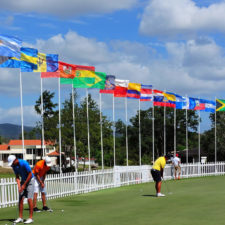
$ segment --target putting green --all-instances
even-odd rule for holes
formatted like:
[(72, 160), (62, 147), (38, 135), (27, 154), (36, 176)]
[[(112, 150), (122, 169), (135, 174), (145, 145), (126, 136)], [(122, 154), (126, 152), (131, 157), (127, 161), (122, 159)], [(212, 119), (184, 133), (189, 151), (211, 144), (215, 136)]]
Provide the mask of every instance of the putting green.
[[(216, 177), (209, 177), (186, 179), (178, 181), (166, 181), (168, 187), (172, 193), (166, 197), (156, 198), (155, 196), (154, 183), (143, 184), (127, 186), (119, 188), (103, 190), (86, 194), (72, 196), (60, 199), (52, 200), (49, 203), (55, 212), (43, 212), (34, 214), (34, 224), (49, 225), (68, 225), (72, 224), (83, 225), (161, 225), (211, 225), (215, 224), (220, 225), (225, 224), (225, 176), (218, 176)], [(16, 208), (13, 207), (0, 209), (0, 224), (11, 224), (10, 221), (16, 217)], [(167, 194), (166, 184), (162, 184), (162, 192)], [(24, 217), (27, 218), (28, 214), (27, 206), (25, 206)], [(41, 207), (40, 201), (37, 206)]]

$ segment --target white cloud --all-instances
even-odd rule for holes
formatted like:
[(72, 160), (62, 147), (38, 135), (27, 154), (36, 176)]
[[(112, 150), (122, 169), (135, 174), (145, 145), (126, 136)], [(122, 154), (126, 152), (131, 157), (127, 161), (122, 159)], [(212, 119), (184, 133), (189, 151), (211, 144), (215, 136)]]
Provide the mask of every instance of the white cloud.
[[(20, 107), (11, 107), (13, 108), (6, 109), (0, 108), (1, 117), (0, 119), (0, 123), (9, 123), (21, 125), (21, 111)], [(24, 121), (24, 125), (29, 126), (34, 126), (36, 122), (36, 121), (40, 120), (40, 118), (36, 113), (34, 109), (34, 106), (25, 106), (23, 107)]]
[(147, 6), (144, 11), (140, 25), (140, 32), (145, 35), (154, 36), (162, 36), (165, 38), (169, 36), (172, 37), (179, 35), (184, 35), (202, 32), (216, 31), (225, 32), (225, 22), (224, 24), (225, 16), (225, 2), (216, 3), (212, 4), (207, 7), (198, 7), (193, 0), (172, 0), (168, 1), (162, 0), (150, 0)]
[(77, 16), (85, 14), (108, 13), (119, 10), (129, 9), (134, 6), (137, 2), (137, 0), (122, 0), (124, 1), (118, 0), (111, 1), (103, 0), (66, 0), (62, 1), (50, 0), (47, 1), (43, 0), (22, 0), (18, 1), (12, 0), (1, 0), (1, 9), (4, 9), (12, 11), (21, 12), (33, 12), (40, 13), (49, 14), (68, 17), (69, 16)]

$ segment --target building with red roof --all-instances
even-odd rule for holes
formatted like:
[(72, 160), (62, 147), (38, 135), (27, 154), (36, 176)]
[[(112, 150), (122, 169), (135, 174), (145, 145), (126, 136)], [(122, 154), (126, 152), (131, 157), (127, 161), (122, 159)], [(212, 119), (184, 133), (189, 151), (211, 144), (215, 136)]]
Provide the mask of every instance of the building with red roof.
[[(24, 154), (24, 159), (28, 161), (29, 164), (33, 167), (37, 161), (39, 161), (43, 156), (48, 155), (54, 152), (55, 152), (55, 143), (54, 143), (50, 141), (45, 141), (44, 145), (42, 147), (42, 140), (24, 140), (24, 152), (23, 149), (23, 144), (22, 140), (10, 140), (8, 144), (6, 144), (0, 145), (0, 166), (5, 167), (8, 165), (7, 160), (9, 155), (14, 155), (19, 158), (23, 159), (23, 152)], [(57, 160), (52, 160), (55, 161)], [(54, 164), (57, 162), (53, 163)]]

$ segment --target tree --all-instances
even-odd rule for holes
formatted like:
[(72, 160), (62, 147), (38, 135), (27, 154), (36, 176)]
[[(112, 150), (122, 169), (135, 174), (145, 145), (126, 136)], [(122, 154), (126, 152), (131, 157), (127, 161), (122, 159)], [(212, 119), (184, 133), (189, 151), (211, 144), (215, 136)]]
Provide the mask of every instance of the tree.
[[(141, 135), (142, 151), (142, 155), (143, 163), (149, 163), (152, 158), (152, 108), (145, 110), (141, 110), (140, 114), (141, 116)], [(139, 164), (139, 112), (133, 117), (130, 120), (131, 125), (128, 126), (129, 148), (129, 159), (135, 164)], [(155, 112), (154, 113), (155, 121), (154, 119), (155, 151), (155, 157), (163, 155), (164, 151), (164, 107), (154, 107)], [(185, 147), (186, 127), (186, 121), (185, 110), (176, 110), (176, 136), (177, 150), (184, 150), (186, 146)], [(173, 151), (174, 149), (174, 108), (166, 108), (166, 152)], [(188, 120), (189, 138), (193, 138), (197, 129), (198, 123), (198, 117), (195, 111), (188, 111)], [(193, 142), (188, 146), (191, 147), (197, 142)]]
[[(58, 123), (58, 111), (54, 109), (56, 108), (58, 104), (54, 103), (53, 103), (52, 99), (54, 98), (55, 93), (51, 93), (50, 91), (45, 90), (43, 93), (43, 112), (44, 130), (45, 140), (50, 140), (54, 141), (58, 139), (58, 131), (57, 127)], [(35, 105), (35, 110), (37, 113), (37, 114), (41, 115), (41, 96), (40, 96)], [(36, 128), (39, 133), (41, 137), (42, 135), (42, 131), (41, 133), (42, 125), (42, 121), (38, 121), (36, 127)]]
[[(205, 132), (201, 135), (201, 147), (207, 154), (207, 160), (210, 161), (214, 161), (215, 159), (215, 114), (213, 113), (211, 113), (209, 117), (212, 123), (211, 129)], [(219, 161), (223, 161), (225, 157), (225, 131), (224, 133), (225, 127), (225, 112), (217, 112), (216, 115), (216, 129), (217, 137), (216, 141), (217, 147), (217, 160)]]
[[(91, 97), (89, 94), (88, 99), (89, 122), (90, 142), (90, 149), (91, 157), (94, 157), (101, 166), (101, 148), (100, 125), (100, 113), (99, 108), (97, 104)], [(77, 152), (78, 156), (83, 157), (88, 157), (88, 150), (87, 127), (87, 110), (86, 97), (81, 103), (79, 107), (78, 104), (75, 104), (75, 122), (76, 136)], [(70, 96), (70, 99), (66, 100), (63, 104), (62, 115), (62, 144), (67, 153), (70, 157), (74, 155), (74, 137), (73, 128), (72, 105), (72, 96)], [(112, 145), (112, 128), (111, 130), (112, 123), (108, 120), (106, 116), (102, 116), (103, 137), (105, 165), (110, 165), (112, 161), (111, 153)], [(75, 99), (77, 98), (76, 91), (75, 93)]]

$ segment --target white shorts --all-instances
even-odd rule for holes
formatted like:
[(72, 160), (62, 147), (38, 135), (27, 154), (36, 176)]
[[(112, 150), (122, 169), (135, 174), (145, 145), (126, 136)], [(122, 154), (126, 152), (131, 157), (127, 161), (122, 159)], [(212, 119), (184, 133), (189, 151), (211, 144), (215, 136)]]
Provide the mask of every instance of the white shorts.
[[(34, 193), (38, 193), (39, 191), (46, 194), (46, 188), (44, 188), (46, 187), (42, 188), (36, 177), (34, 179)], [(40, 179), (43, 180), (43, 178)]]

